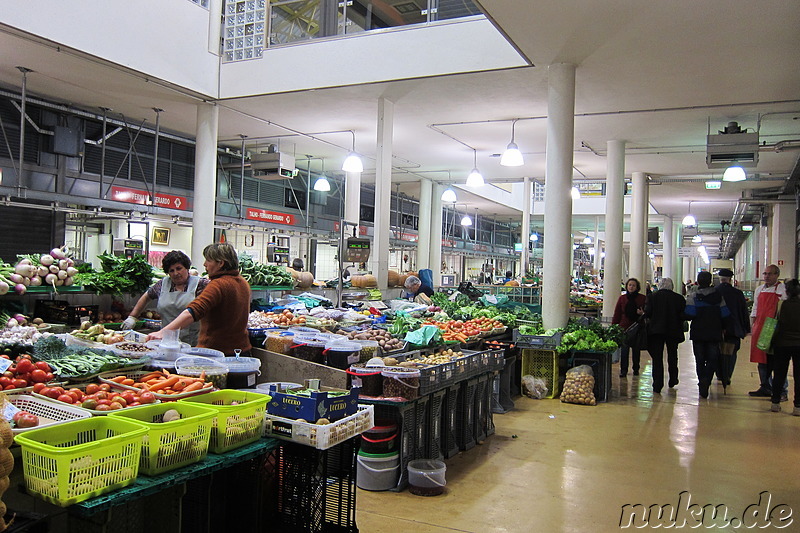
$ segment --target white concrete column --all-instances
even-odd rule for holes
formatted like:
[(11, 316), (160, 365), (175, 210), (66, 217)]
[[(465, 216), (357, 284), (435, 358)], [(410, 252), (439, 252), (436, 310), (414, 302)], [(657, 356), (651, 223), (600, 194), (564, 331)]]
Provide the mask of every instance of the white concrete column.
[(647, 249), (647, 224), (648, 188), (646, 175), (642, 172), (633, 172), (632, 177), (632, 200), (630, 234), (630, 277), (638, 279), (644, 285), (647, 274), (645, 264)]
[(391, 198), (392, 164), (393, 122), (393, 102), (381, 97), (378, 101), (375, 194), (375, 221), (373, 250), (371, 254), (371, 271), (376, 278), (379, 289), (383, 290), (387, 288), (388, 277)]
[(546, 329), (565, 327), (569, 317), (569, 301), (572, 245), (571, 230), (572, 204), (571, 194), (574, 141), (575, 71), (574, 64), (552, 64), (548, 68), (548, 105), (546, 159), (544, 228), (545, 238), (542, 301), (547, 303), (542, 308), (543, 325)]
[(442, 231), (443, 213), (441, 197), (445, 187), (439, 184), (432, 186), (431, 198), (430, 221), (430, 241), (429, 254), (430, 258), (429, 262), (433, 275), (434, 288), (440, 286), (441, 282), (442, 240)]
[(604, 244), (598, 239), (594, 244), (595, 256), (594, 254), (593, 266), (594, 270), (599, 274), (602, 268), (602, 254), (604, 250)]
[[(674, 222), (675, 226), (675, 238), (674, 243), (676, 251), (675, 256), (675, 261), (674, 265), (676, 278), (679, 278), (683, 284), (688, 279), (684, 275), (684, 269), (685, 259), (678, 256), (677, 249), (683, 246), (683, 225), (679, 222)], [(677, 279), (672, 280), (677, 282)]]
[(209, 15), (208, 38), (208, 51), (212, 54), (219, 56), (221, 48), (221, 41), (220, 43), (222, 25), (220, 22), (220, 16), (223, 11), (223, 0), (209, 0), (208, 7)]
[(191, 248), (191, 258), (194, 266), (201, 270), (204, 259), (201, 251), (214, 240), (215, 204), (217, 176), (217, 161), (218, 113), (219, 109), (215, 104), (202, 103), (197, 105), (195, 163), (193, 203), (193, 212)]
[(592, 246), (595, 252), (592, 258), (593, 262), (592, 266), (593, 270), (599, 274), (599, 248), (600, 244), (599, 233), (599, 215), (595, 219), (595, 227)]
[(421, 178), (420, 183), (419, 219), (418, 228), (417, 253), (417, 264), (422, 268), (430, 268), (433, 270), (430, 259), (431, 249), (431, 200), (433, 188), (433, 184), (429, 179)]
[(604, 288), (603, 309), (602, 314), (604, 318), (611, 318), (620, 292), (619, 288), (622, 280), (623, 244), (624, 200), (625, 184), (624, 180), (625, 162), (625, 140), (612, 140), (607, 142), (606, 214), (605, 221), (605, 233)]
[(674, 233), (674, 223), (672, 215), (664, 215), (662, 246), (663, 246), (662, 267), (662, 277), (670, 277), (677, 286), (677, 281), (674, 277), (675, 254), (676, 256)]
[(530, 262), (530, 253), (529, 249), (530, 241), (530, 222), (532, 194), (532, 181), (530, 177), (524, 177), (523, 182), (523, 196), (522, 214), (521, 237), (522, 248), (521, 255), (521, 276), (525, 276), (529, 268)]
[(757, 251), (757, 255), (759, 263), (755, 278), (761, 278), (764, 270), (770, 263), (770, 247), (769, 224), (759, 224), (759, 246)]
[(345, 187), (344, 210), (344, 219), (349, 222), (359, 223), (360, 219), (361, 178), (361, 172), (345, 172)]
[(781, 279), (795, 277), (795, 240), (796, 236), (795, 225), (795, 220), (796, 212), (794, 203), (778, 204), (773, 205), (773, 211), (771, 229), (771, 245), (770, 262), (775, 264), (779, 267)]

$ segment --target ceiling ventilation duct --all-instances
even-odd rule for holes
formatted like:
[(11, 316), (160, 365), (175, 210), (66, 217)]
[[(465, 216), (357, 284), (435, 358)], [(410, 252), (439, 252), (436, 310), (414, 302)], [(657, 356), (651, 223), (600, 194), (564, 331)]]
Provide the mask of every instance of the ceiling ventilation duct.
[(707, 152), (706, 161), (709, 169), (726, 168), (734, 164), (744, 167), (753, 168), (757, 166), (758, 160), (758, 149), (759, 137), (758, 133), (748, 133), (740, 127), (737, 122), (729, 122), (727, 126), (717, 134), (707, 136)]
[(264, 180), (291, 179), (297, 175), (297, 170), (295, 166), (295, 159), (293, 156), (278, 152), (272, 144), (267, 152), (252, 154), (250, 162), (250, 166), (253, 172), (253, 177)]

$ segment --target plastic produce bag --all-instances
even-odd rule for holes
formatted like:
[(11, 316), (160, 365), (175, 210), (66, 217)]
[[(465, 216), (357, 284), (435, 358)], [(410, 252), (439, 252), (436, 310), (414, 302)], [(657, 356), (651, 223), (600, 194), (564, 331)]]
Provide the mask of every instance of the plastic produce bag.
[(420, 327), (418, 330), (408, 332), (403, 340), (405, 340), (416, 345), (428, 345), (433, 341), (437, 341), (441, 340), (441, 331), (438, 327), (430, 325)]
[(561, 402), (588, 405), (596, 405), (596, 399), (593, 392), (595, 383), (595, 379), (590, 366), (586, 365), (580, 365), (567, 371), (566, 378), (563, 390), (560, 396)]
[(497, 306), (505, 304), (508, 302), (508, 296), (504, 294), (500, 294), (496, 295), (485, 295), (480, 297), (479, 300), (484, 306)]
[(535, 399), (542, 399), (546, 398), (549, 392), (546, 380), (529, 375), (526, 375), (521, 378), (522, 390), (525, 396)]

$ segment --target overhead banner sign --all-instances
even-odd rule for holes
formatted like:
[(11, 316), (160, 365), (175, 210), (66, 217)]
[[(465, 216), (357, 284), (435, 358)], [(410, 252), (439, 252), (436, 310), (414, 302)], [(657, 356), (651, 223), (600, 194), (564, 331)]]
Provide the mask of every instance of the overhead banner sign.
[(269, 211), (257, 208), (247, 208), (246, 213), (246, 219), (290, 225), (294, 225), (294, 215)]
[(685, 258), (697, 257), (699, 255), (698, 251), (696, 247), (677, 247), (677, 253), (678, 257)]
[[(111, 199), (115, 201), (144, 205), (150, 205), (150, 195), (147, 191), (123, 187), (112, 186), (111, 191)], [(154, 199), (154, 206), (159, 207), (181, 210), (186, 210), (188, 206), (188, 200), (184, 197), (160, 193), (156, 193)]]

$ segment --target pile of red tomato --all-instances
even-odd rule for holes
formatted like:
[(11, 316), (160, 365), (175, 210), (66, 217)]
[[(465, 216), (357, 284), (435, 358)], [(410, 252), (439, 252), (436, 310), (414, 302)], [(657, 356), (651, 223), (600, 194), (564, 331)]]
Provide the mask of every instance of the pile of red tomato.
[[(26, 387), (39, 383), (45, 383), (53, 380), (54, 376), (48, 363), (42, 361), (34, 363), (28, 354), (24, 354), (17, 357), (11, 365), (0, 377), (0, 387), (4, 390), (8, 390)], [(3, 358), (8, 359), (4, 354)]]
[(77, 388), (65, 389), (59, 386), (49, 387), (42, 383), (34, 385), (34, 393), (65, 403), (91, 410), (102, 411), (118, 410), (127, 407), (133, 407), (145, 404), (155, 403), (156, 399), (152, 392), (116, 391), (107, 384), (88, 384), (84, 390)]

